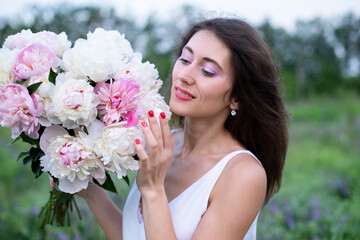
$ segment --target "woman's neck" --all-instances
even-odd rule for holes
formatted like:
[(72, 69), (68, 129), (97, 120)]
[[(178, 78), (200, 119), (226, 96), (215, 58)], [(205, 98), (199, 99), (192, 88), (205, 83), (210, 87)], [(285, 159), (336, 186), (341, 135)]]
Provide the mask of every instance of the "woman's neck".
[(190, 154), (202, 155), (209, 154), (214, 154), (221, 153), (230, 149), (239, 144), (237, 142), (225, 128), (224, 125), (224, 121), (212, 121), (208, 119), (195, 119), (186, 117), (184, 123), (184, 144), (182, 149), (181, 158), (184, 159)]

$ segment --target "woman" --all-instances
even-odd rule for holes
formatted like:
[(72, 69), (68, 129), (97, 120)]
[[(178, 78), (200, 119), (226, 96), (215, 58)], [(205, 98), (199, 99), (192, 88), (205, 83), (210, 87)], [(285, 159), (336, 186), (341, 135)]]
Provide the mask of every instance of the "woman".
[(87, 202), (109, 239), (151, 239), (255, 239), (257, 217), (261, 208), (279, 188), (287, 147), (287, 114), (280, 97), (277, 71), (266, 44), (257, 32), (245, 22), (237, 19), (217, 18), (198, 23), (188, 31), (179, 47), (178, 58), (173, 68), (170, 104), (171, 111), (179, 116), (180, 129), (171, 132), (164, 114), (160, 114), (159, 125), (151, 110), (148, 115), (149, 125), (142, 123), (142, 127), (149, 149), (147, 154), (139, 141), (135, 141), (140, 163), (140, 167), (136, 180), (129, 194), (124, 210), (124, 215), (109, 199), (103, 190), (94, 185), (81, 193)]

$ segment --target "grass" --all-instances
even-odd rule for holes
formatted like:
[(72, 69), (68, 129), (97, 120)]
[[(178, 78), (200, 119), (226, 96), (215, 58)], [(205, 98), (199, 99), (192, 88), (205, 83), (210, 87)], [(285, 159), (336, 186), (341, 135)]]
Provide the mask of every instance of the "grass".
[(284, 171), (282, 189), (270, 201), (268, 205), (263, 208), (258, 225), (258, 233), (259, 239), (360, 239), (360, 231), (358, 227), (360, 223), (360, 218), (358, 214), (360, 207), (360, 192), (358, 187), (360, 183), (359, 172), (360, 167), (359, 156), (360, 124), (360, 101), (354, 100), (337, 101), (331, 100), (289, 104), (288, 109), (294, 115), (289, 129), (290, 133), (290, 142), (286, 164)]
[[(289, 127), (290, 143), (283, 178), (283, 183), (280, 190), (261, 211), (258, 226), (258, 239), (360, 239), (360, 180), (359, 176), (360, 164), (359, 158), (360, 140), (360, 100), (352, 98), (339, 100), (318, 100), (296, 103), (288, 103), (288, 110), (293, 116)], [(40, 231), (37, 214), (42, 205), (47, 201), (49, 189), (47, 176), (44, 174), (35, 180), (29, 166), (22, 166), (21, 162), (16, 161), (18, 153), (28, 148), (26, 144), (17, 143), (10, 146), (5, 146), (10, 139), (9, 129), (0, 128), (0, 164), (0, 239), (106, 239), (103, 233), (82, 199), (77, 198), (84, 220), (73, 218), (71, 227), (65, 227), (59, 228), (47, 226), (44, 231)], [(111, 194), (112, 199), (122, 209), (129, 187), (123, 182), (114, 178), (119, 194)], [(134, 173), (130, 178), (134, 180)]]

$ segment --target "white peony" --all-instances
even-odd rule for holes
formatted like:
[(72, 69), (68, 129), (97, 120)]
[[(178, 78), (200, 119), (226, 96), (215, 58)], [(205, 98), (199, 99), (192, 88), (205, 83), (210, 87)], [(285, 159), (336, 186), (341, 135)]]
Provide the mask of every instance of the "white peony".
[(50, 87), (55, 85), (49, 81), (49, 71), (42, 74), (42, 75), (29, 78), (23, 85), (27, 87), (33, 84), (41, 82), (41, 84), (37, 90), (34, 92), (37, 94), (42, 98), (45, 98), (50, 97)]
[(110, 78), (121, 66), (126, 64), (131, 57), (132, 59), (133, 51), (129, 41), (125, 39), (125, 36), (116, 31), (106, 31), (102, 28), (98, 28), (92, 33), (88, 33), (87, 40), (82, 39), (78, 39), (72, 49), (66, 51), (63, 55), (64, 66), (65, 70), (70, 72), (74, 77), (81, 78), (87, 78), (87, 77), (96, 82), (101, 82)]
[(139, 167), (138, 162), (132, 157), (136, 154), (135, 147), (135, 139), (139, 139), (141, 143), (144, 142), (144, 136), (141, 129), (135, 127), (125, 128), (126, 122), (122, 122), (120, 123), (111, 125), (104, 128), (102, 134), (102, 138), (97, 141), (94, 150), (100, 158), (104, 165), (106, 170), (116, 173), (119, 179), (126, 175), (128, 169), (133, 170), (137, 170)]
[(158, 91), (161, 87), (163, 83), (160, 79), (158, 79), (159, 75), (157, 70), (154, 65), (149, 62), (142, 63), (142, 56), (140, 53), (136, 52), (130, 62), (120, 68), (113, 76), (114, 79), (125, 78), (131, 78), (135, 80), (138, 85), (140, 85), (140, 94), (143, 95), (148, 92), (154, 90)]
[[(59, 74), (56, 79), (56, 85), (53, 91), (51, 100), (52, 104), (52, 109), (46, 108), (48, 118), (55, 124), (57, 124), (59, 120), (64, 127), (69, 129), (73, 129), (81, 125), (87, 126), (92, 121), (96, 118), (97, 112), (96, 106), (99, 104), (99, 100), (93, 90), (93, 87), (84, 79), (75, 79), (63, 74)], [(56, 117), (58, 120), (57, 122)]]
[(14, 63), (16, 56), (19, 51), (17, 50), (12, 50), (5, 48), (1, 48), (0, 51), (0, 89), (4, 87), (6, 85), (13, 82), (12, 79), (13, 78), (12, 71), (12, 67)]
[[(159, 116), (161, 112), (165, 113), (167, 119), (171, 119), (171, 112), (169, 107), (166, 103), (164, 99), (156, 90), (152, 90), (144, 95), (139, 102), (139, 105), (145, 114), (146, 113), (151, 110), (154, 112), (155, 116)], [(141, 120), (142, 120), (146, 117), (142, 115)]]
[(34, 36), (34, 43), (37, 42), (42, 44), (47, 47), (59, 57), (61, 57), (63, 53), (71, 47), (71, 42), (67, 40), (67, 35), (63, 32), (58, 35), (52, 32), (46, 31), (40, 31), (42, 32), (35, 33)]
[(32, 31), (28, 29), (29, 30), (23, 30), (19, 33), (10, 36), (4, 41), (4, 46), (10, 49), (22, 49), (35, 43), (39, 43), (47, 47), (51, 51), (59, 57), (61, 57), (64, 51), (68, 50), (71, 46), (71, 42), (67, 40), (67, 35), (63, 32), (58, 35), (52, 32), (47, 31), (43, 31), (36, 33), (32, 33)]
[(22, 49), (34, 43), (33, 39), (34, 37), (34, 35), (30, 29), (26, 29), (28, 30), (23, 30), (19, 33), (12, 35), (8, 36), (5, 41), (3, 45), (3, 47), (5, 47), (11, 49)]
[(7, 37), (4, 43), (4, 46), (10, 49), (22, 49), (31, 45), (35, 43), (39, 43), (45, 46), (59, 57), (61, 57), (63, 53), (71, 47), (71, 42), (67, 39), (67, 35), (63, 32), (58, 35), (52, 32), (47, 31), (37, 32), (39, 33), (34, 33), (29, 29), (23, 30), (19, 33)]
[(80, 137), (71, 137), (64, 128), (55, 125), (45, 129), (40, 139), (40, 147), (45, 154), (40, 160), (40, 164), (43, 168), (43, 171), (47, 171), (54, 177), (59, 179), (59, 188), (61, 191), (73, 194), (87, 188), (89, 182), (94, 178), (102, 184), (106, 179), (105, 171), (102, 164), (98, 159), (95, 153), (84, 143)]

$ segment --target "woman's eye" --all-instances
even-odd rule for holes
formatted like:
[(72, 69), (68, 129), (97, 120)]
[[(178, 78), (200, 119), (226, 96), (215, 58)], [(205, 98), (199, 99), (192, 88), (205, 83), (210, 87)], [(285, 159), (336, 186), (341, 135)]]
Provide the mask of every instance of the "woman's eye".
[(203, 74), (206, 76), (211, 77), (215, 76), (215, 73), (212, 72), (207, 70), (206, 68), (202, 68)]
[(179, 60), (184, 63), (186, 64), (191, 62), (185, 58), (181, 57), (180, 56)]

